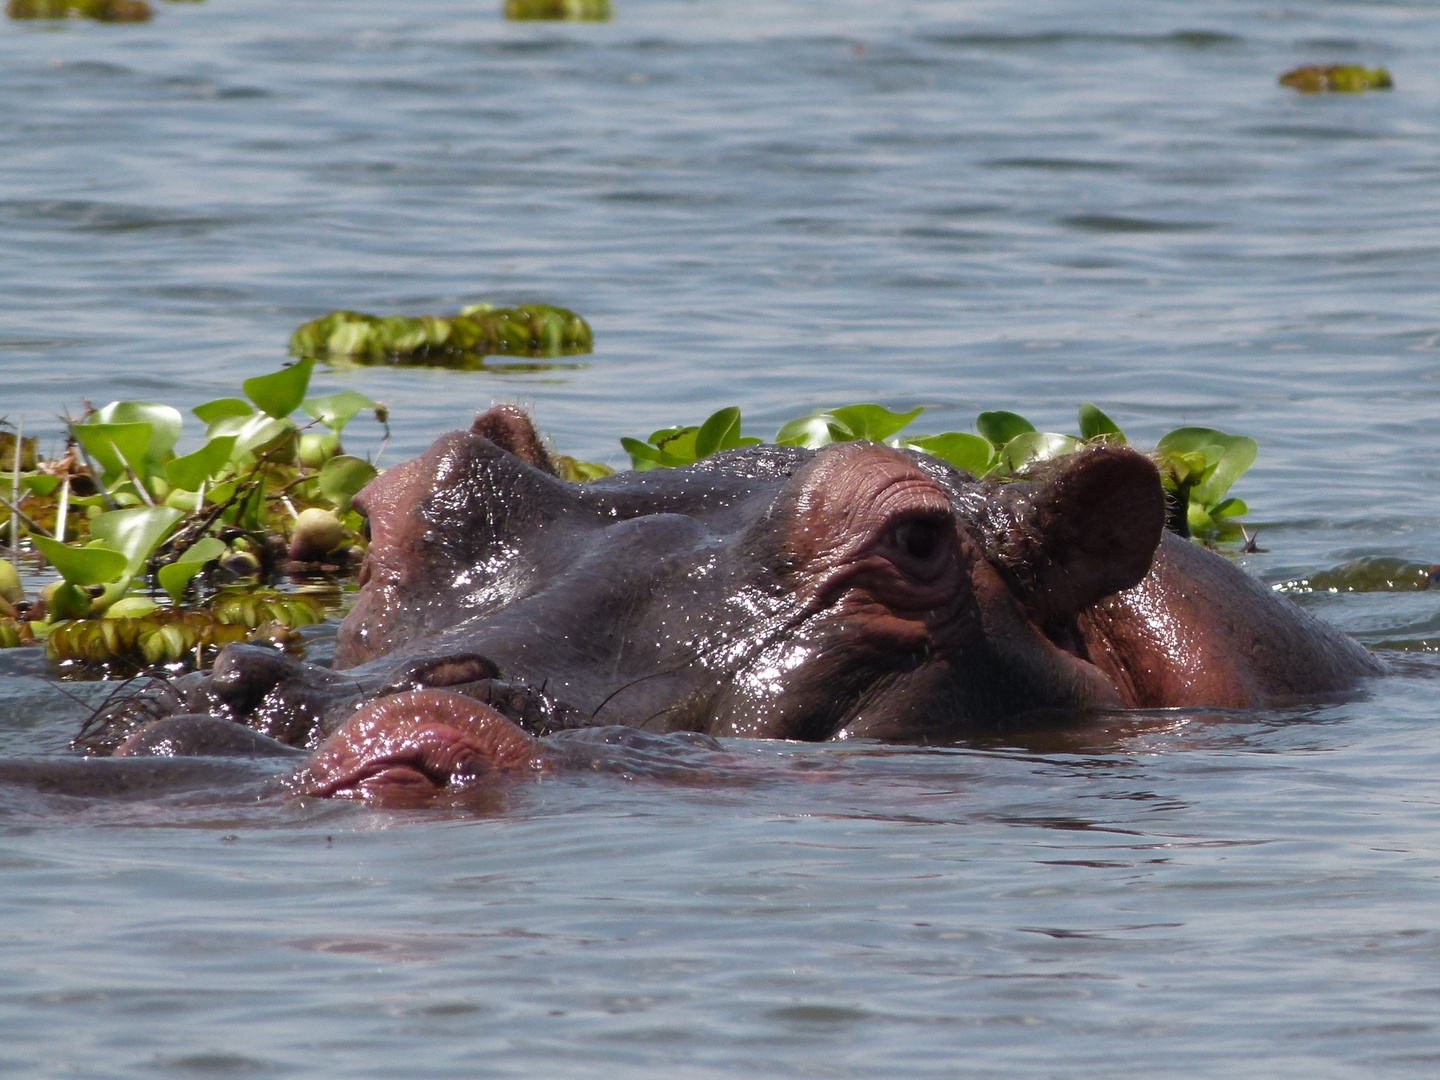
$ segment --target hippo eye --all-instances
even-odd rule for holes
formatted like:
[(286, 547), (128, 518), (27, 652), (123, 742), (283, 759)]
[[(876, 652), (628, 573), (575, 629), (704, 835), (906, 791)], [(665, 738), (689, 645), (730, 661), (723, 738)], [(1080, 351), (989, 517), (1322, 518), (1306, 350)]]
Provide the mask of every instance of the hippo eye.
[(933, 558), (940, 546), (945, 533), (945, 527), (936, 520), (920, 518), (902, 521), (891, 529), (892, 544), (918, 562), (926, 562)]

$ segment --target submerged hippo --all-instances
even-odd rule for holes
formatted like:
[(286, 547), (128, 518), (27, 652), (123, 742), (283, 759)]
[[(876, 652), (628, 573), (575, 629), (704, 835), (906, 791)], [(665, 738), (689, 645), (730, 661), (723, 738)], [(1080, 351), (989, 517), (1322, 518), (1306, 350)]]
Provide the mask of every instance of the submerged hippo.
[(1358, 645), (1212, 553), (1165, 531), (1165, 495), (1153, 463), (1129, 449), (1099, 446), (1061, 460), (1023, 482), (985, 483), (924, 454), (857, 442), (810, 450), (764, 445), (722, 453), (689, 468), (625, 474), (582, 485), (561, 481), (527, 417), (499, 406), (373, 482), (354, 503), (368, 517), (371, 539), (356, 606), (339, 630), (334, 671), (254, 647), (230, 646), (209, 675), (193, 675), (90, 726), (89, 745), (123, 755), (314, 750), (296, 785), (321, 796), (435, 790), (491, 770), (544, 768), (554, 732), (613, 725), (648, 732), (818, 740), (861, 737), (917, 743), (954, 741), (1014, 722), (1058, 722), (1092, 710), (1196, 706), (1247, 708), (1339, 692), (1381, 667)]

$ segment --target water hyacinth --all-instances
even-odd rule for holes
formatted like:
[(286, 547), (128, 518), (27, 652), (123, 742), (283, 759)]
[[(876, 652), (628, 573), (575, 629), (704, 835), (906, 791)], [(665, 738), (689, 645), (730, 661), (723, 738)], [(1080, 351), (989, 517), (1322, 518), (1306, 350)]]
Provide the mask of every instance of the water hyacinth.
[(1280, 76), (1279, 84), (1307, 94), (1332, 92), (1337, 93), (1357, 93), (1369, 90), (1393, 89), (1393, 82), (1387, 68), (1368, 69), (1357, 65), (1309, 65), (1293, 69)]
[(85, 18), (105, 22), (148, 22), (152, 16), (151, 7), (143, 0), (9, 0), (5, 9), (7, 16), (12, 19), (61, 19), (70, 17)]
[(360, 363), (429, 364), (464, 367), (466, 361), (497, 354), (536, 357), (557, 357), (591, 352), (593, 345), (592, 331), (583, 318), (565, 309), (544, 305), (520, 305), (512, 309), (497, 309), (485, 304), (466, 307), (458, 316), (375, 316), (347, 310), (336, 311), (298, 327), (289, 341), (290, 352), (295, 357), (345, 359)]
[[(773, 443), (814, 449), (839, 442), (866, 440), (927, 453), (979, 478), (999, 480), (1021, 477), (1031, 468), (1100, 443), (1124, 445), (1128, 442), (1120, 428), (1094, 404), (1084, 403), (1078, 411), (1079, 436), (1038, 430), (1019, 414), (1001, 410), (981, 412), (974, 421), (977, 433), (947, 432), (934, 435), (906, 435), (900, 433), (923, 412), (923, 407), (897, 414), (877, 404), (855, 404), (812, 413), (785, 423), (774, 436)], [(1253, 439), (1206, 428), (1191, 427), (1174, 430), (1162, 438), (1152, 454), (1169, 498), (1168, 527), (1183, 536), (1231, 538), (1241, 532), (1233, 521), (1249, 511), (1243, 500), (1227, 496), (1229, 486), (1253, 464), (1259, 448)], [(731, 407), (715, 412), (701, 424), (659, 429), (642, 440), (627, 437), (620, 440), (637, 471), (686, 466), (720, 451), (758, 444), (762, 439), (741, 436), (740, 409)]]
[(609, 0), (506, 0), (503, 10), (504, 17), (508, 20), (517, 21), (543, 20), (548, 21), (608, 21), (611, 17)]

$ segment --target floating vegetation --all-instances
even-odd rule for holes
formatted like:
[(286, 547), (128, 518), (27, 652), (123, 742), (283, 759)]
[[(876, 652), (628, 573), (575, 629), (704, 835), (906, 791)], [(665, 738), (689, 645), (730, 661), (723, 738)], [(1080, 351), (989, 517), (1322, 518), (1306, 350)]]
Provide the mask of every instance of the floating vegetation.
[(431, 316), (376, 316), (350, 311), (336, 311), (299, 327), (290, 338), (290, 354), (300, 358), (343, 359), (366, 364), (434, 365), (465, 369), (484, 368), (483, 356), (500, 354), (534, 357), (559, 357), (591, 352), (594, 338), (586, 321), (569, 310), (545, 305), (521, 305), (511, 309), (497, 309), (487, 303), (465, 307), (459, 315), (446, 318)]
[[(1122, 430), (1096, 406), (1088, 403), (1079, 408), (1077, 435), (1039, 431), (1024, 417), (1005, 411), (981, 412), (975, 421), (976, 433), (948, 432), (935, 435), (899, 435), (924, 409), (895, 413), (875, 404), (855, 404), (816, 413), (784, 423), (772, 441), (776, 444), (815, 448), (837, 442), (867, 440), (920, 451), (942, 459), (978, 478), (1003, 479), (1018, 475), (1033, 466), (1099, 443), (1127, 444)], [(1167, 526), (1182, 536), (1230, 539), (1241, 533), (1234, 521), (1249, 511), (1243, 500), (1228, 496), (1229, 487), (1254, 463), (1259, 449), (1254, 439), (1207, 428), (1185, 427), (1166, 434), (1151, 453), (1170, 498)], [(636, 470), (686, 466), (720, 451), (762, 443), (762, 439), (741, 436), (741, 410), (731, 407), (715, 412), (701, 424), (660, 429), (644, 439), (620, 438)]]
[[(259, 588), (278, 574), (351, 573), (365, 547), (362, 518), (350, 507), (353, 496), (378, 473), (370, 462), (344, 453), (341, 432), (360, 413), (371, 412), (389, 438), (386, 407), (352, 390), (314, 398), (306, 396), (314, 361), (308, 359), (276, 372), (244, 381), (241, 396), (206, 402), (192, 411), (205, 426), (205, 442), (184, 456), (175, 450), (184, 422), (181, 412), (165, 404), (118, 401), (67, 419), (68, 445), (59, 460), (39, 460), (35, 438), (0, 430), (0, 447), (12, 535), (22, 532), (61, 577), (28, 600), (11, 563), (0, 563), (0, 648), (45, 641), (51, 659), (83, 665), (205, 663), (222, 645), (260, 635), (278, 646), (291, 646), (290, 630), (320, 620), (324, 611), (313, 597)], [(238, 579), (254, 579), (254, 585), (226, 585)]]
[(611, 17), (609, 0), (506, 0), (503, 11), (506, 20), (519, 21), (542, 20), (553, 21), (608, 21)]
[(1369, 90), (1393, 89), (1393, 82), (1390, 74), (1386, 68), (1369, 69), (1356, 65), (1309, 65), (1293, 69), (1280, 76), (1279, 84), (1307, 94), (1332, 92), (1339, 93), (1357, 93)]
[[(301, 594), (282, 594), (270, 589), (253, 592), (228, 590), (217, 595), (207, 609), (181, 610), (150, 605), (151, 611), (138, 610), (134, 616), (112, 612), (103, 618), (68, 620), (52, 624), (45, 638), (47, 656), (55, 662), (93, 667), (132, 669), (175, 665), (188, 661), (198, 668), (209, 661), (226, 645), (241, 642), (268, 644), (284, 648), (293, 643), (292, 629), (321, 622), (324, 607), (311, 597)], [(5, 627), (0, 624), (0, 639), (5, 636)]]
[(5, 8), (6, 15), (12, 19), (61, 19), (71, 17), (91, 19), (104, 22), (142, 22), (151, 20), (152, 14), (150, 6), (143, 0), (9, 0)]
[(1393, 557), (1363, 557), (1306, 577), (1277, 584), (1275, 590), (1290, 593), (1335, 593), (1404, 592), (1425, 591), (1440, 585), (1440, 565), (1417, 563)]

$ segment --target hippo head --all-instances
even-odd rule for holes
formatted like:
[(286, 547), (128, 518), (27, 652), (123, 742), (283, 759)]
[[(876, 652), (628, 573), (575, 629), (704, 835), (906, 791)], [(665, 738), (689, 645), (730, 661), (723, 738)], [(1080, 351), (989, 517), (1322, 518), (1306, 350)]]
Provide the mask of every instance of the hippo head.
[(1145, 576), (1164, 526), (1164, 493), (1150, 461), (1126, 449), (1100, 447), (1069, 458), (1048, 476), (1023, 484), (981, 483), (933, 458), (872, 443), (839, 444), (817, 451), (767, 446), (727, 452), (686, 469), (624, 474), (584, 486), (560, 481), (524, 415), (499, 407), (373, 482), (356, 500), (372, 532), (359, 598), (338, 634), (336, 665), (392, 689), (447, 686), (506, 702), (515, 717), (554, 726), (615, 724), (651, 730), (819, 740), (863, 735), (898, 740), (945, 740), (1025, 712), (1121, 705), (1114, 684), (1090, 661), (1075, 622), (1078, 613)]
[(1071, 456), (1020, 483), (983, 482), (923, 454), (860, 441), (813, 450), (761, 445), (722, 453), (688, 468), (627, 473), (581, 485), (561, 480), (525, 415), (500, 406), (374, 481), (354, 502), (368, 518), (371, 540), (354, 609), (339, 630), (334, 670), (251, 646), (230, 646), (209, 675), (188, 676), (140, 708), (126, 707), (97, 725), (117, 753), (191, 753), (237, 742), (233, 720), (252, 730), (242, 738), (317, 750), (303, 790), (325, 794), (436, 786), (474, 766), (539, 761), (543, 735), (578, 728), (817, 740), (867, 737), (910, 742), (948, 742), (1026, 715), (1131, 705), (1106, 640), (1086, 635), (1086, 620), (1099, 602), (1145, 578), (1163, 531), (1165, 499), (1154, 465), (1128, 449), (1099, 446)]

